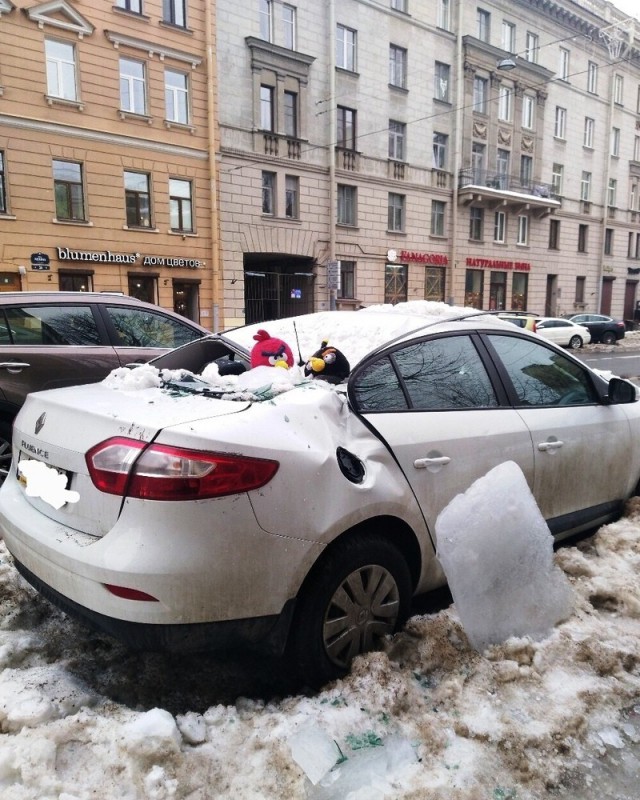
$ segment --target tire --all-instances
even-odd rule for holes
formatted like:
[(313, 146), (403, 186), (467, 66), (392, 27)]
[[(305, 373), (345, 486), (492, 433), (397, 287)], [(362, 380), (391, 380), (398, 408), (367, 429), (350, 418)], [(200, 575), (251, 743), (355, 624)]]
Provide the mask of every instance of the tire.
[(354, 536), (331, 547), (307, 580), (298, 598), (290, 642), (289, 653), (300, 676), (310, 687), (317, 688), (347, 673), (354, 657), (377, 647), (383, 638), (397, 630), (408, 618), (412, 593), (412, 581), (407, 563), (398, 549), (383, 537), (371, 534)]
[(11, 466), (12, 448), (12, 424), (0, 419), (0, 485), (8, 475)]
[(612, 345), (616, 343), (617, 339), (615, 333), (611, 331), (605, 331), (602, 335), (601, 340), (603, 344), (608, 345)]
[(579, 349), (583, 346), (583, 342), (580, 336), (574, 334), (571, 338), (568, 345), (570, 349)]

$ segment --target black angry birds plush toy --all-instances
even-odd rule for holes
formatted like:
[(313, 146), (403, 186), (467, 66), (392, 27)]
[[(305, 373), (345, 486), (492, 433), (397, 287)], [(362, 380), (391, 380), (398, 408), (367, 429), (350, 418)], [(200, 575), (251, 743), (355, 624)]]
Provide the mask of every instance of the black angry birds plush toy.
[(304, 367), (304, 374), (311, 377), (321, 379), (333, 384), (341, 383), (349, 374), (350, 370), (350, 365), (344, 354), (336, 348), (329, 346), (328, 341), (324, 340), (321, 344), (320, 348), (309, 358)]

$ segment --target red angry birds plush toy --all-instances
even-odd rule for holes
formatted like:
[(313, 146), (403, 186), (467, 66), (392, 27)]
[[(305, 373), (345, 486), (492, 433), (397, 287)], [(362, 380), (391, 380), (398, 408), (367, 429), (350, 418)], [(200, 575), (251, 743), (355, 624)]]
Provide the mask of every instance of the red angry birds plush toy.
[(256, 342), (251, 351), (250, 362), (252, 368), (259, 366), (277, 366), (287, 369), (294, 366), (294, 358), (291, 349), (283, 340), (276, 338), (270, 336), (267, 331), (260, 329), (253, 337)]

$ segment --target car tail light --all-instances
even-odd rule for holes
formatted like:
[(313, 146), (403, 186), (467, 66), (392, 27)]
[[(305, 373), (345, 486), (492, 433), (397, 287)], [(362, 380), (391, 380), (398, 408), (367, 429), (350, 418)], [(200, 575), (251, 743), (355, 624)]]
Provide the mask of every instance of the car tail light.
[(86, 460), (92, 482), (100, 491), (121, 496), (153, 500), (193, 500), (218, 497), (254, 490), (266, 484), (277, 472), (279, 465), (277, 461), (216, 452), (200, 451), (157, 444), (150, 444), (122, 437), (114, 437), (95, 446), (86, 453)]
[(533, 321), (532, 324), (532, 331), (535, 332), (537, 331), (537, 326), (535, 321)]

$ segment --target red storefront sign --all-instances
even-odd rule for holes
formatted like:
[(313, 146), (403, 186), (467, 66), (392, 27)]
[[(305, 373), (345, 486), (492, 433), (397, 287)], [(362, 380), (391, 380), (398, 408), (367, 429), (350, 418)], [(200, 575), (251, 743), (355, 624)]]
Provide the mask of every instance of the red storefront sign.
[(447, 255), (442, 254), (418, 252), (401, 250), (398, 255), (399, 260), (417, 262), (430, 265), (439, 266), (447, 266), (449, 262)]
[(528, 262), (512, 261), (508, 260), (467, 257), (465, 262), (467, 267), (472, 267), (487, 268), (499, 270), (506, 270), (525, 271), (527, 272), (531, 270), (531, 264)]

